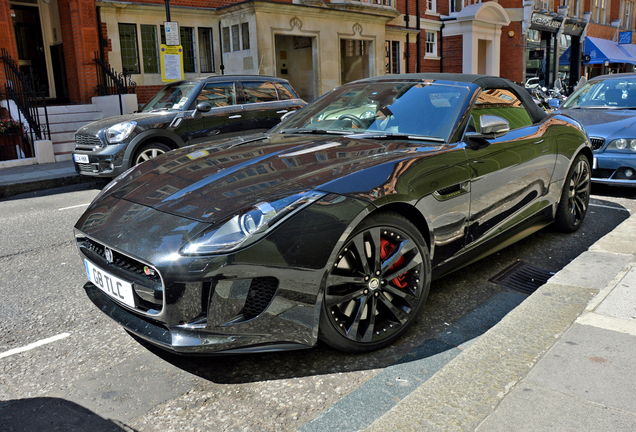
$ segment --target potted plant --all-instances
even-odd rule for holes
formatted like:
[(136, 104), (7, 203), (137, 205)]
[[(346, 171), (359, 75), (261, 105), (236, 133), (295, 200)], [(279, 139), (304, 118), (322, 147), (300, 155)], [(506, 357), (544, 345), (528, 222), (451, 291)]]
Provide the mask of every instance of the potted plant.
[(23, 125), (19, 122), (15, 120), (2, 118), (0, 121), (0, 161), (18, 159), (20, 154), (22, 154), (23, 140)]

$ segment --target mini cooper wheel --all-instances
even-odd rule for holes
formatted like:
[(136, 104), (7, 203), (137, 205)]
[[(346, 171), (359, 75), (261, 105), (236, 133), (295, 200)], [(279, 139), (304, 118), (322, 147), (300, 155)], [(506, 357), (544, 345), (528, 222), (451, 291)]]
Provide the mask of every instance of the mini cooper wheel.
[(390, 344), (404, 333), (412, 323), (425, 302), (430, 285), (430, 264), (429, 253), (422, 235), (412, 223), (397, 213), (385, 212), (371, 216), (363, 221), (341, 248), (327, 276), (321, 311), (320, 338), (330, 346), (346, 352), (366, 352), (382, 348)]
[(136, 165), (146, 161), (154, 158), (171, 150), (167, 145), (160, 143), (150, 143), (148, 144), (144, 144), (137, 152), (133, 161), (133, 164)]
[(557, 208), (555, 219), (556, 226), (560, 231), (568, 233), (576, 231), (581, 225), (586, 215), (589, 203), (591, 183), (591, 171), (588, 159), (583, 155), (579, 155), (574, 162), (566, 179), (559, 204)]

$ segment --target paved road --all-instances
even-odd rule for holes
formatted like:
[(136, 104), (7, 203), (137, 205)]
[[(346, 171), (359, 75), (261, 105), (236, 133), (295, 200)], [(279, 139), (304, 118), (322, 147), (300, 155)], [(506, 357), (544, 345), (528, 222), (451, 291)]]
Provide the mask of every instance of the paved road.
[[(328, 422), (329, 407), (346, 402), (362, 384), (368, 383), (420, 347), (501, 293), (509, 291), (489, 280), (518, 259), (551, 272), (557, 271), (635, 211), (634, 191), (595, 188), (589, 215), (582, 230), (571, 236), (559, 234), (548, 228), (486, 259), (433, 283), (428, 303), (413, 329), (390, 348), (369, 355), (345, 355), (322, 346), (299, 352), (227, 357), (178, 357), (140, 344), (91, 304), (81, 289), (85, 276), (72, 236), (72, 227), (97, 190), (67, 190), (52, 194), (0, 202), (0, 400), (0, 419), (11, 413), (14, 420), (3, 427), (9, 430), (46, 430), (63, 423), (66, 430), (129, 430), (148, 431), (221, 430), (225, 431), (302, 430), (321, 430), (321, 421)], [(501, 304), (483, 316), (486, 321), (503, 313), (509, 305)], [(51, 339), (40, 347), (30, 345)]]

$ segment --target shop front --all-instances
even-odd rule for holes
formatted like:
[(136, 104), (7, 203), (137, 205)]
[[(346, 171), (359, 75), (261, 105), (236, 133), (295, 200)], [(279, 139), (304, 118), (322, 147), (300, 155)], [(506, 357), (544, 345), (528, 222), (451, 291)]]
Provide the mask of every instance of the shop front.
[(525, 73), (526, 81), (538, 82), (539, 86), (552, 88), (556, 79), (555, 66), (560, 44), (559, 33), (563, 24), (564, 17), (555, 16), (538, 12), (532, 12), (530, 25), (527, 31), (526, 46), (526, 64)]

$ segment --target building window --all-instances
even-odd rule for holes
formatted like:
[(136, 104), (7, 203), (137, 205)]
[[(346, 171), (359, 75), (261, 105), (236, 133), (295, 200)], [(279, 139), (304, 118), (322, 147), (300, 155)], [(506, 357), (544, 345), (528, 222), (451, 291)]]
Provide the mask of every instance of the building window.
[(250, 50), (249, 24), (247, 23), (242, 23), (241, 25), (242, 41), (242, 49), (245, 50)]
[(374, 4), (388, 6), (392, 6), (393, 2), (393, 0), (357, 0), (360, 1), (361, 3), (365, 3)]
[(180, 27), (181, 47), (182, 45), (183, 53), (184, 73), (192, 73), (196, 72), (196, 56), (194, 34), (194, 27)]
[(427, 0), (427, 11), (435, 13), (436, 11), (436, 1), (434, 0)]
[(121, 55), (123, 71), (128, 73), (139, 74), (140, 72), (136, 24), (129, 24), (119, 23), (119, 32)]
[(469, 5), (474, 4), (482, 3), (482, 0), (450, 0), (450, 12), (453, 13), (460, 12), (463, 8), (464, 7)]
[(230, 29), (229, 27), (224, 27), (222, 28), (223, 40), (223, 53), (226, 53), (231, 52)]
[(570, 0), (569, 3), (569, 12), (568, 12), (571, 17), (581, 17), (581, 1), (583, 0)]
[(627, 30), (632, 30), (634, 26), (634, 3), (630, 1), (626, 1), (622, 4), (624, 4), (624, 9), (622, 27)]
[(240, 49), (240, 41), (239, 26), (237, 23), (236, 25), (232, 25), (231, 29), (232, 39), (232, 51), (239, 51)]
[(215, 72), (214, 62), (213, 41), (213, 28), (198, 28), (199, 57), (200, 67), (200, 72), (205, 73), (211, 73)]
[(426, 52), (426, 56), (428, 56), (437, 57), (436, 34), (436, 32), (432, 31), (426, 31), (426, 42), (425, 40), (426, 48), (425, 46)]
[(385, 70), (386, 74), (396, 74), (400, 73), (399, 66), (399, 41), (385, 41)]
[(606, 0), (592, 0), (592, 12), (591, 17), (593, 21), (599, 24), (605, 24), (606, 8)]
[(141, 35), (142, 53), (144, 73), (159, 73), (158, 40), (155, 25), (142, 25), (140, 27)]

